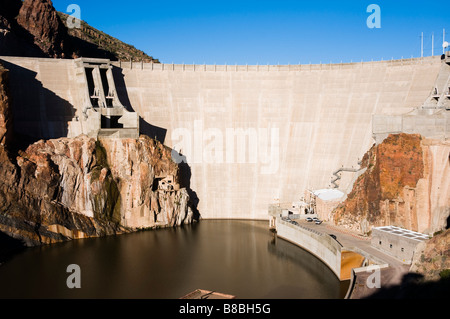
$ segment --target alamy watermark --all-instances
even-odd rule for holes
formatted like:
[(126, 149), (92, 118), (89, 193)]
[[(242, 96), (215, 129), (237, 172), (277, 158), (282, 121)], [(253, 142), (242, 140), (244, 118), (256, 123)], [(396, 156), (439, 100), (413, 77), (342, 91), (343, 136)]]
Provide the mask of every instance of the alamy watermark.
[(81, 288), (81, 269), (79, 265), (75, 264), (72, 264), (67, 267), (66, 271), (67, 273), (71, 273), (68, 277), (66, 281), (66, 284), (69, 289), (72, 289), (77, 288), (77, 289)]
[(196, 120), (193, 124), (193, 129), (179, 128), (173, 130), (171, 137), (174, 144), (172, 154), (172, 158), (176, 163), (201, 164), (254, 164), (259, 166), (260, 170), (259, 174), (275, 174), (279, 171), (280, 149), (280, 139), (279, 128), (275, 127), (269, 128), (226, 128), (225, 130), (217, 128), (210, 128), (204, 129), (202, 121)]
[(371, 13), (367, 19), (366, 22), (367, 27), (371, 29), (376, 28), (381, 28), (381, 9), (379, 5), (375, 4), (370, 4), (367, 8), (367, 13)]
[(377, 265), (371, 265), (373, 266), (368, 266), (366, 269), (367, 272), (371, 272), (371, 275), (369, 275), (366, 281), (366, 285), (369, 289), (380, 288), (381, 288), (381, 267)]
[(65, 12), (70, 13), (67, 19), (67, 26), (69, 29), (80, 28), (81, 26), (81, 9), (79, 5), (75, 4), (70, 4), (67, 8)]

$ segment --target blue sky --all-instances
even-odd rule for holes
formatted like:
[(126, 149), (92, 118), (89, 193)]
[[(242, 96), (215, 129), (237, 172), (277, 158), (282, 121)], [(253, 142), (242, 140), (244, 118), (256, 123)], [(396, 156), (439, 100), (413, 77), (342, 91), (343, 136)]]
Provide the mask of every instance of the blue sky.
[[(424, 56), (431, 55), (431, 37), (434, 32), (434, 55), (442, 53), (443, 28), (447, 31), (446, 40), (450, 42), (450, 1), (406, 1), (400, 0), (378, 1), (312, 1), (278, 0), (239, 1), (233, 0), (187, 1), (165, 0), (154, 1), (118, 0), (101, 1), (83, 0), (52, 0), (57, 11), (66, 12), (68, 4), (78, 4), (81, 10), (81, 19), (98, 29), (130, 44), (165, 63), (232, 64), (298, 64), (380, 60), (418, 57), (421, 53), (421, 33), (424, 32)], [(367, 7), (372, 3), (380, 6), (381, 28), (368, 28), (366, 22), (371, 13), (366, 12)]]

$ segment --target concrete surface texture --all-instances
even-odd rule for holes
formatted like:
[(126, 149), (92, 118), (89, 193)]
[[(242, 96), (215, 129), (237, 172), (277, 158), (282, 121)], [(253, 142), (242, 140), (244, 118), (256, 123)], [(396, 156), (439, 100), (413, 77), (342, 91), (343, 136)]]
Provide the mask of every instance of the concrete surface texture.
[(326, 234), (317, 231), (312, 228), (294, 225), (279, 218), (278, 217), (276, 222), (277, 226), (277, 236), (293, 243), (310, 252), (324, 262), (335, 274), (337, 278), (341, 278), (341, 247), (338, 242)]
[(77, 80), (75, 64), (73, 60), (46, 59), (14, 57), (0, 57), (0, 62), (9, 70), (10, 86), (13, 104), (14, 128), (16, 132), (37, 140), (41, 138), (46, 139), (64, 137), (72, 135), (69, 123), (75, 118), (77, 111), (82, 112), (83, 99), (81, 93), (81, 87)]
[[(429, 58), (327, 65), (255, 66), (185, 65), (114, 63), (113, 71), (118, 95), (123, 106), (141, 116), (140, 131), (158, 139), (174, 149), (174, 160), (185, 160), (184, 170), (190, 187), (199, 197), (198, 207), (202, 218), (234, 218), (267, 219), (267, 208), (270, 203), (298, 201), (306, 189), (321, 189), (330, 187), (334, 172), (341, 167), (358, 168), (358, 162), (374, 142), (372, 135), (372, 115), (404, 115), (423, 104), (432, 90), (441, 67), (441, 59), (437, 56)], [(81, 101), (72, 60), (35, 59), (0, 57), (11, 71), (16, 125), (23, 133), (49, 138), (71, 135), (70, 123), (81, 108)], [(338, 188), (346, 191), (356, 173), (342, 172)]]
[(412, 259), (417, 245), (421, 242), (429, 239), (429, 236), (416, 232), (392, 226), (388, 226), (384, 227), (376, 227), (372, 229), (371, 245), (390, 255), (406, 264), (411, 264)]

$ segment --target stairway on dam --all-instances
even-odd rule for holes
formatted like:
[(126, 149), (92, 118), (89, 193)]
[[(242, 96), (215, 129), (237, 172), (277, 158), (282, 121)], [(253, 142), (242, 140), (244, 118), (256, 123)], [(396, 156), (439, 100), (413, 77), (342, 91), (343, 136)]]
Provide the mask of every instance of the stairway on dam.
[(355, 173), (361, 170), (362, 169), (348, 168), (343, 168), (343, 167), (333, 172), (334, 177), (331, 181), (331, 185), (332, 184), (334, 188), (339, 188), (338, 181), (342, 179), (341, 174), (343, 172), (348, 172)]
[[(277, 199), (281, 202), (296, 202), (306, 189), (321, 189), (330, 185), (330, 178), (337, 167), (357, 167), (358, 159), (385, 133), (402, 131), (398, 124), (426, 101), (435, 85), (442, 68), (441, 56), (414, 59), (320, 65), (263, 66), (244, 66), (174, 65), (59, 59), (0, 57), (0, 61), (9, 69), (16, 132), (36, 138), (74, 137), (82, 133), (94, 136), (133, 137), (129, 135), (117, 135), (115, 130), (128, 128), (159, 139), (168, 146), (185, 155), (186, 163), (181, 163), (190, 183), (189, 187), (197, 193), (202, 218), (267, 219), (267, 207)], [(448, 123), (448, 113), (436, 114), (432, 124)], [(339, 188), (347, 189), (353, 179), (345, 177), (339, 181)], [(87, 69), (92, 69), (92, 80), (84, 79)], [(108, 98), (116, 102), (108, 107)], [(81, 62), (85, 64), (84, 71), (79, 67)], [(102, 101), (98, 105), (92, 99)]]

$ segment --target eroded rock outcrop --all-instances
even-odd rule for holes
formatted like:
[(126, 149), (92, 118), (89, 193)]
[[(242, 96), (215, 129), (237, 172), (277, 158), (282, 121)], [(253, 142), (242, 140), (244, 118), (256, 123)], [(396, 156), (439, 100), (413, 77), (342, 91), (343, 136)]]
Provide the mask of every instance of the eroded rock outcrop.
[(178, 182), (179, 174), (179, 167), (171, 158), (171, 151), (160, 143), (146, 136), (142, 136), (138, 139), (110, 139), (98, 140), (84, 136), (39, 141), (20, 151), (11, 150), (11, 132), (10, 103), (7, 87), (7, 70), (0, 68), (0, 231), (10, 236), (23, 240), (28, 246), (52, 243), (73, 239), (118, 234), (146, 228), (175, 226), (191, 222), (193, 217), (186, 189), (179, 189), (167, 191), (158, 189), (155, 176), (172, 175)]
[(447, 229), (429, 240), (425, 242), (420, 243), (416, 248), (410, 271), (416, 273), (423, 275), (425, 280), (440, 280), (443, 276), (443, 270), (450, 272), (450, 229)]
[(50, 0), (24, 0), (17, 17), (17, 23), (34, 37), (34, 42), (48, 57), (64, 57), (65, 55), (64, 43), (67, 36), (67, 30), (59, 17)]
[(392, 134), (382, 143), (374, 146), (365, 154), (362, 164), (362, 168), (367, 168), (366, 172), (357, 179), (346, 200), (337, 207), (332, 214), (333, 223), (367, 234), (373, 226), (393, 225), (420, 232), (432, 233), (445, 227), (447, 218), (450, 213), (450, 166), (449, 161), (450, 143), (446, 141), (424, 139), (418, 134)]
[(43, 57), (64, 57), (64, 42), (67, 42), (67, 32), (51, 2), (48, 0), (38, 0), (40, 1), (28, 0), (24, 1), (18, 0), (0, 0), (0, 55), (24, 56)]
[(104, 147), (111, 173), (119, 181), (118, 186), (121, 195), (120, 210), (123, 214), (122, 219), (123, 224), (132, 227), (156, 227), (160, 225), (175, 226), (191, 222), (194, 217), (189, 202), (189, 196), (187, 190), (183, 188), (166, 191), (158, 188), (158, 177), (165, 176), (175, 176), (175, 183), (179, 183), (180, 170), (178, 164), (172, 161), (172, 151), (157, 141), (142, 134), (138, 140), (122, 139), (104, 139), (100, 141)]

